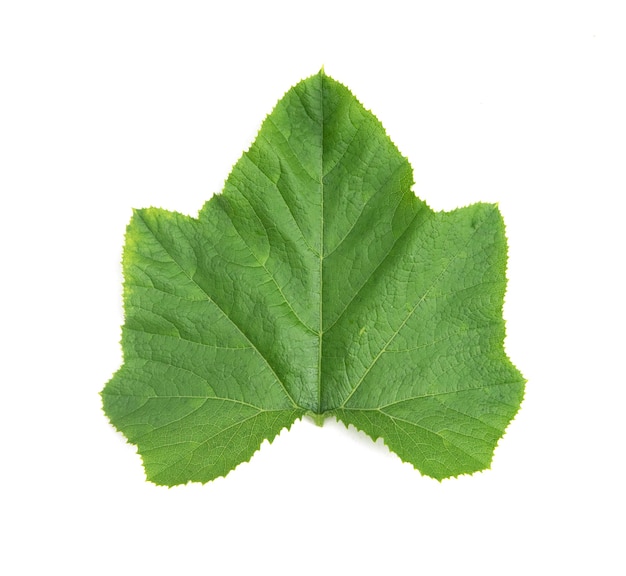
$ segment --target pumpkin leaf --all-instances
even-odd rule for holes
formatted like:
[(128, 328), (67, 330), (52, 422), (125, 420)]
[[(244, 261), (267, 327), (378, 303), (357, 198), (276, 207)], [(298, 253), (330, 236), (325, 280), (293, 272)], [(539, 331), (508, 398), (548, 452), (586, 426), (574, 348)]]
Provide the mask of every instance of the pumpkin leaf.
[(449, 212), (435, 212), (412, 193), (413, 171), (374, 116), (343, 86), (321, 72), (290, 89), (265, 121), (255, 141), (234, 167), (221, 194), (212, 197), (195, 218), (156, 208), (136, 210), (127, 230), (123, 259), (125, 323), (122, 332), (124, 363), (102, 391), (104, 409), (112, 424), (138, 447), (149, 481), (166, 485), (207, 481), (226, 474), (297, 419), (309, 414), (319, 425), (329, 415), (385, 441), (391, 450), (425, 474), (438, 479), (489, 468), (496, 444), (521, 404), (525, 380), (503, 351), (505, 328), (502, 316), (507, 249), (502, 217), (496, 205), (480, 203)]

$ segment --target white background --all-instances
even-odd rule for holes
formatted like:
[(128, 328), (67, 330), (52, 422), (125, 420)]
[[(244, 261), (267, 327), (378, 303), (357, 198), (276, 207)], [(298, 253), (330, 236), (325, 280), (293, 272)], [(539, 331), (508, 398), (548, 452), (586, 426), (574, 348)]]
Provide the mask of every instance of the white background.
[[(109, 2), (1, 2), (0, 7), (1, 396), (0, 405), (0, 571), (4, 574), (426, 574), (625, 574), (624, 422), (625, 380), (623, 199), (626, 192), (626, 17), (618, 2), (340, 2)], [(376, 114), (415, 169), (416, 193), (440, 210), (480, 201), (500, 202), (510, 241), (506, 350), (528, 379), (525, 404), (498, 447), (491, 471), (440, 483), (422, 476), (383, 447), (330, 421), (321, 430), (308, 421), (298, 422), (224, 479), (169, 489), (146, 483), (136, 450), (114, 431), (101, 412), (98, 393), (120, 364), (121, 286), (120, 260), (124, 229), (134, 207), (157, 206), (192, 214), (217, 190), (275, 102), (290, 86), (323, 66)]]

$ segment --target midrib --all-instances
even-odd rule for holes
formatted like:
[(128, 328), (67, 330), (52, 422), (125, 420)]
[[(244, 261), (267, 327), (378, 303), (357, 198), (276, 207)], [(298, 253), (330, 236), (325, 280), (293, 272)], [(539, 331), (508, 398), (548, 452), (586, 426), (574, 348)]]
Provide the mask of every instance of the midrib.
[[(323, 90), (324, 76), (322, 71), (320, 74), (320, 109), (321, 113), (320, 134), (320, 155), (319, 178), (320, 184), (321, 204), (320, 209), (321, 215), (319, 258), (319, 330), (318, 363), (317, 404), (315, 412), (321, 415), (321, 397), (322, 375), (323, 319), (323, 271), (324, 249), (324, 168), (323, 162), (324, 156), (324, 99)], [(321, 426), (323, 419), (316, 419), (316, 423)]]

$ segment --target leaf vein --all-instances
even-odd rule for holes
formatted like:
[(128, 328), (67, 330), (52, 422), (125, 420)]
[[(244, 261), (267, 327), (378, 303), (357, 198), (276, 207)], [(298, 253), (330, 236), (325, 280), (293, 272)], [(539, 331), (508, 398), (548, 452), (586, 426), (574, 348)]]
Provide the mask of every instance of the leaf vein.
[[(434, 280), (430, 287), (426, 290), (422, 296), (411, 310), (397, 329), (391, 336), (384, 345), (370, 364), (355, 386), (342, 403), (340, 407), (343, 408), (359, 387), (373, 367), (384, 353), (389, 345), (403, 328), (417, 309), (426, 298), (429, 293), (447, 272), (450, 268), (451, 264), (456, 260), (461, 251), (459, 250), (450, 260), (438, 276)], [(471, 241), (484, 223), (484, 221), (478, 226), (477, 226), (466, 242), (465, 247), (469, 245)]]
[(182, 266), (173, 256), (153, 230), (150, 227), (139, 211), (138, 213), (140, 218), (147, 229), (161, 246), (171, 259), (181, 270), (190, 281), (194, 284), (206, 295), (207, 299), (215, 305), (218, 309), (233, 325), (250, 344), (262, 359), (268, 367), (279, 385), (281, 386), (285, 394), (295, 408), (298, 406), (282, 381), (278, 376), (273, 368), (267, 359), (254, 344), (241, 328), (217, 303), (202, 286), (187, 273)]

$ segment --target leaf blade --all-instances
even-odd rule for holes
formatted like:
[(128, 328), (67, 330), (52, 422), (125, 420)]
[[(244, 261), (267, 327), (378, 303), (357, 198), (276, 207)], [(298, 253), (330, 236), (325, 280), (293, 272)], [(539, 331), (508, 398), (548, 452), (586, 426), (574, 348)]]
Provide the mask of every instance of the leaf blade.
[(164, 484), (211, 480), (251, 457), (260, 444), (308, 412), (319, 422), (331, 414), (376, 438), (383, 435), (389, 447), (424, 473), (439, 479), (488, 467), (496, 444), (521, 403), (525, 381), (504, 352), (503, 298), (506, 285), (506, 239), (501, 215), (495, 205), (477, 204), (447, 213), (436, 213), (412, 193), (413, 171), (374, 116), (345, 87), (321, 73), (291, 88), (264, 122), (255, 141), (234, 166), (222, 193), (207, 201), (196, 219), (154, 208), (136, 211), (128, 228), (123, 262), (125, 321), (121, 336), (125, 363), (102, 392), (105, 411), (114, 425), (139, 447), (149, 479)]

